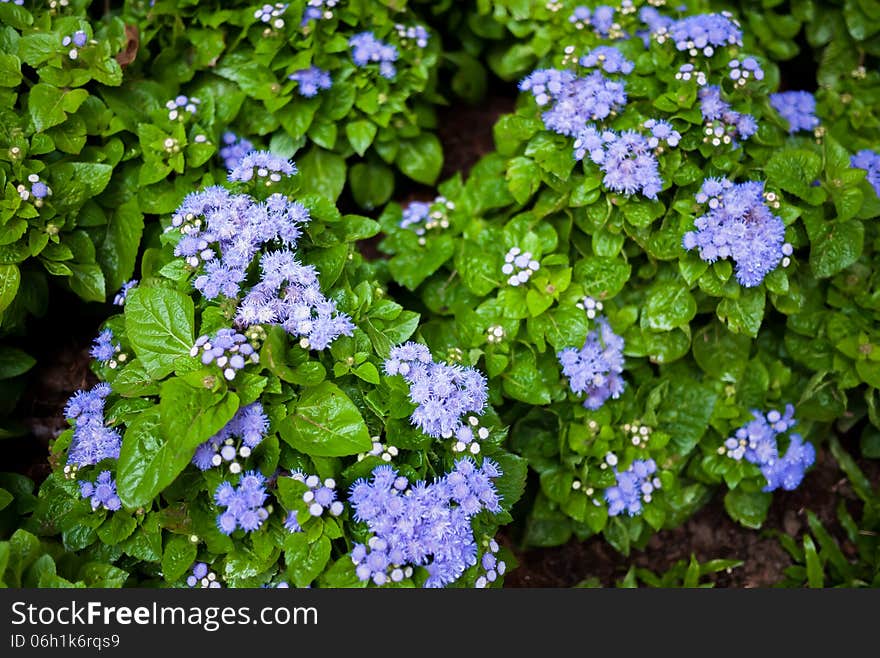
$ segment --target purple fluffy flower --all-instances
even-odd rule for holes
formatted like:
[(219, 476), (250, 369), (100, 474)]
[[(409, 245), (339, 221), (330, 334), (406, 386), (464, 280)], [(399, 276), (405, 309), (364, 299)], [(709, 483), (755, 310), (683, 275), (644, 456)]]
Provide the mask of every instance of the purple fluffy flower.
[[(625, 131), (620, 133), (610, 130), (600, 132), (591, 124), (578, 133), (574, 145), (576, 159), (581, 160), (588, 156), (605, 174), (603, 182), (608, 189), (628, 195), (639, 193), (654, 200), (662, 188), (663, 182), (659, 173), (659, 164), (652, 149), (651, 141), (635, 131)], [(669, 131), (668, 138), (677, 144), (676, 131)]]
[(113, 511), (121, 509), (121, 501), (117, 494), (116, 482), (112, 477), (110, 470), (105, 470), (100, 473), (94, 483), (83, 481), (80, 482), (80, 491), (82, 498), (89, 498), (92, 510), (96, 510), (100, 507), (104, 507), (106, 510)]
[(862, 169), (867, 172), (867, 180), (874, 190), (877, 195), (880, 196), (880, 154), (874, 151), (864, 148), (851, 157), (850, 163), (851, 167)]
[(396, 69), (393, 63), (398, 60), (399, 54), (397, 48), (379, 40), (370, 32), (363, 32), (353, 36), (349, 40), (349, 46), (352, 51), (352, 58), (356, 66), (364, 67), (370, 64), (380, 64), (380, 75), (388, 79), (393, 79), (396, 74)]
[[(616, 484), (605, 489), (604, 497), (608, 505), (608, 516), (616, 516), (625, 513), (630, 516), (636, 516), (642, 513), (644, 504), (651, 502), (653, 492), (661, 487), (660, 479), (655, 476), (657, 465), (653, 459), (635, 460), (625, 471), (618, 471), (615, 467)], [(610, 452), (606, 457), (606, 463), (612, 466), (617, 465), (617, 457)]]
[(816, 105), (814, 96), (810, 93), (805, 91), (788, 91), (770, 94), (770, 105), (789, 123), (789, 133), (792, 134), (799, 131), (812, 131), (819, 125), (819, 121), (815, 114)]
[(104, 411), (106, 400), (111, 391), (109, 384), (102, 383), (87, 391), (79, 391), (70, 398), (65, 408), (65, 414), (68, 419), (76, 421), (72, 439), (68, 451), (67, 464), (79, 467), (96, 464), (105, 459), (118, 459), (122, 438), (119, 431), (105, 426)]
[(613, 332), (605, 317), (600, 316), (596, 320), (598, 328), (588, 333), (584, 346), (580, 349), (568, 348), (561, 350), (557, 355), (564, 376), (568, 378), (571, 391), (577, 394), (587, 394), (583, 406), (591, 410), (599, 409), (609, 398), (617, 399), (625, 388), (625, 382), (622, 376), (624, 361), (623, 352), (624, 342), (622, 338)]
[(253, 145), (250, 141), (230, 131), (226, 131), (222, 137), (224, 145), (219, 152), (219, 156), (223, 159), (226, 170), (233, 170), (238, 167), (245, 155), (246, 155), (254, 150)]
[(297, 71), (289, 75), (288, 78), (298, 83), (297, 89), (299, 94), (304, 97), (309, 98), (316, 96), (322, 90), (326, 90), (332, 88), (332, 80), (329, 73), (317, 67), (313, 66), (309, 68)]
[(594, 48), (586, 55), (579, 60), (580, 65), (584, 67), (591, 68), (599, 67), (607, 73), (617, 73), (628, 74), (632, 72), (634, 68), (634, 64), (623, 56), (621, 52), (616, 48), (612, 46), (599, 46)]
[(710, 263), (720, 259), (730, 258), (735, 262), (737, 279), (745, 288), (759, 285), (767, 274), (777, 267), (790, 250), (784, 241), (785, 227), (780, 218), (772, 213), (763, 201), (764, 183), (755, 181), (735, 184), (726, 179), (707, 178), (696, 196), (697, 203), (708, 203), (709, 211), (695, 220), (695, 230), (684, 234), (683, 245), (686, 250), (697, 248), (701, 259)]
[(457, 460), (452, 471), (430, 484), (423, 481), (410, 485), (409, 481), (390, 466), (381, 466), (374, 469), (371, 480), (359, 479), (350, 488), (349, 499), (356, 520), (366, 523), (373, 535), (366, 544), (356, 544), (351, 555), (358, 578), (379, 585), (399, 581), (411, 575), (413, 566), (423, 565), (429, 574), (425, 587), (442, 587), (457, 580), (469, 566), (477, 565), (477, 548), (470, 519), (483, 510), (497, 512), (501, 510), (499, 497), (492, 480), (502, 474), (494, 462), (485, 459), (480, 467), (470, 458)]

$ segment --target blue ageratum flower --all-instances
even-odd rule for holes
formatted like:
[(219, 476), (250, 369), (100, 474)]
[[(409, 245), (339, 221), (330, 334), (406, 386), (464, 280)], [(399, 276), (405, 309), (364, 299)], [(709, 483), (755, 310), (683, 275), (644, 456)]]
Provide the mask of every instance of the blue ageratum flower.
[(217, 574), (209, 568), (207, 564), (203, 562), (195, 562), (190, 574), (185, 581), (188, 587), (193, 588), (197, 587), (204, 588), (222, 588), (221, 582), (217, 579)]
[(531, 92), (540, 107), (551, 105), (542, 115), (542, 119), (547, 129), (562, 135), (574, 137), (591, 121), (601, 121), (624, 106), (627, 101), (624, 82), (608, 79), (599, 71), (593, 71), (585, 77), (579, 77), (567, 70), (549, 69), (538, 69), (520, 82), (519, 90)]
[(605, 459), (607, 465), (615, 468), (616, 484), (606, 489), (604, 493), (604, 497), (607, 504), (609, 516), (616, 516), (625, 513), (630, 516), (636, 516), (642, 513), (644, 504), (651, 502), (654, 491), (661, 488), (661, 480), (656, 476), (657, 466), (653, 459), (641, 460), (634, 460), (628, 469), (619, 472), (616, 467), (618, 461), (616, 455), (609, 453)]
[(813, 131), (819, 124), (819, 120), (815, 115), (816, 104), (814, 96), (810, 93), (805, 91), (788, 91), (770, 94), (770, 104), (789, 125), (789, 133), (792, 134), (799, 131)]
[(219, 156), (223, 159), (226, 170), (233, 170), (237, 168), (242, 160), (246, 155), (254, 150), (253, 144), (248, 140), (230, 131), (226, 131), (222, 137), (224, 145), (219, 152)]
[[(241, 469), (238, 458), (247, 459), (255, 448), (262, 442), (268, 432), (269, 421), (260, 402), (255, 402), (239, 409), (233, 417), (222, 429), (196, 449), (192, 463), (202, 471), (229, 462), (231, 473), (238, 473)], [(211, 350), (205, 352), (212, 361), (216, 360), (213, 345)]]
[(618, 49), (612, 46), (599, 46), (593, 49), (579, 60), (579, 64), (586, 68), (600, 68), (607, 73), (620, 73), (626, 75), (630, 73), (634, 70), (634, 64), (630, 60), (626, 59)]
[(96, 464), (105, 459), (118, 459), (121, 446), (122, 436), (117, 429), (106, 427), (104, 415), (106, 399), (111, 393), (110, 384), (101, 383), (88, 391), (80, 390), (70, 398), (65, 408), (65, 417), (75, 422), (72, 440), (68, 451), (67, 464), (77, 468)]
[(205, 366), (213, 364), (220, 368), (226, 380), (232, 381), (238, 372), (250, 363), (259, 363), (259, 355), (249, 343), (246, 336), (229, 327), (218, 330), (213, 336), (203, 335), (198, 338), (190, 351), (190, 355), (194, 357), (200, 357), (201, 363)]
[(352, 51), (352, 59), (357, 67), (365, 67), (371, 64), (378, 64), (380, 75), (388, 79), (393, 79), (396, 75), (396, 68), (393, 63), (400, 57), (397, 48), (376, 38), (372, 32), (366, 31), (353, 36), (349, 40), (349, 46)]
[(137, 285), (139, 281), (135, 278), (124, 283), (119, 291), (115, 296), (113, 301), (114, 305), (120, 306), (124, 306), (127, 295), (129, 291)]
[(480, 467), (470, 458), (458, 459), (450, 472), (431, 483), (420, 481), (412, 485), (391, 466), (380, 466), (374, 469), (370, 480), (360, 479), (351, 486), (349, 496), (356, 520), (366, 523), (372, 535), (366, 544), (355, 544), (351, 554), (358, 578), (381, 586), (389, 582), (398, 582), (411, 575), (414, 566), (424, 566), (429, 573), (425, 587), (442, 587), (457, 580), (467, 568), (477, 564), (477, 548), (470, 519), (482, 511), (501, 512), (500, 499), (492, 480), (502, 474), (495, 462), (485, 459)]
[(562, 367), (563, 375), (568, 378), (571, 391), (577, 394), (587, 394), (583, 406), (588, 409), (595, 410), (599, 408), (610, 398), (617, 399), (625, 389), (625, 382), (622, 376), (624, 361), (623, 353), (624, 343), (623, 338), (614, 333), (604, 316), (599, 316), (596, 320), (598, 327), (588, 333), (584, 346), (580, 348), (565, 348), (556, 355)]
[(736, 146), (738, 141), (748, 139), (757, 132), (757, 123), (752, 115), (734, 111), (728, 103), (722, 99), (720, 86), (710, 85), (701, 88), (698, 93), (701, 111), (704, 121), (704, 143), (711, 143), (714, 147), (722, 144)]
[(100, 473), (94, 483), (85, 481), (80, 482), (80, 489), (81, 497), (90, 500), (92, 510), (97, 510), (100, 506), (109, 511), (115, 511), (121, 509), (121, 501), (117, 494), (116, 482), (109, 470), (105, 470)]
[[(588, 156), (604, 173), (603, 183), (607, 189), (629, 195), (639, 193), (650, 199), (655, 199), (662, 188), (663, 182), (659, 172), (659, 164), (651, 144), (659, 145), (659, 139), (645, 137), (636, 131), (630, 130), (619, 133), (609, 129), (600, 132), (594, 125), (588, 125), (578, 133), (574, 145), (576, 159), (581, 160)], [(654, 122), (653, 129), (659, 133), (667, 136), (667, 141), (677, 144), (680, 137), (670, 126), (668, 130)]]
[(752, 410), (753, 420), (736, 430), (734, 435), (725, 440), (721, 452), (738, 461), (743, 459), (759, 467), (767, 482), (763, 490), (769, 492), (781, 488), (785, 490), (793, 490), (802, 482), (805, 472), (815, 461), (815, 450), (811, 443), (805, 442), (799, 434), (794, 433), (790, 434), (788, 448), (784, 455), (780, 455), (778, 437), (786, 433), (796, 425), (793, 405), (787, 403), (784, 415), (777, 410), (771, 410), (765, 414), (757, 410)]
[(329, 73), (313, 65), (312, 67), (296, 71), (288, 76), (289, 79), (298, 82), (297, 90), (300, 95), (307, 98), (311, 98), (315, 96), (322, 90), (329, 90), (332, 86), (332, 80)]
[(569, 22), (579, 30), (584, 29), (587, 25), (592, 26), (594, 30), (599, 36), (608, 37), (615, 27), (620, 28), (615, 23), (615, 8), (605, 5), (600, 5), (591, 11), (589, 7), (583, 6), (576, 6), (569, 18)]
[(249, 182), (253, 180), (255, 173), (258, 179), (263, 179), (268, 183), (276, 183), (281, 181), (282, 177), (294, 176), (297, 172), (296, 166), (289, 160), (276, 155), (268, 151), (251, 151), (239, 160), (235, 167), (229, 170), (228, 177), (229, 182)]
[(677, 50), (688, 53), (692, 56), (696, 56), (700, 53), (707, 57), (711, 57), (717, 48), (728, 46), (742, 46), (742, 31), (739, 24), (730, 12), (725, 11), (720, 13), (701, 14), (686, 17), (674, 22), (666, 27), (662, 27), (657, 31), (658, 41), (663, 42), (668, 38), (673, 41)]
[(103, 363), (109, 362), (116, 354), (120, 348), (119, 344), (114, 342), (114, 336), (111, 329), (106, 328), (96, 337), (90, 350), (90, 356)]
[(880, 154), (874, 151), (867, 149), (863, 149), (851, 157), (850, 163), (852, 167), (862, 169), (867, 172), (867, 180), (874, 189), (876, 194), (880, 197)]
[(785, 242), (785, 228), (781, 219), (772, 213), (764, 202), (764, 183), (756, 181), (736, 184), (725, 178), (707, 178), (695, 198), (698, 203), (708, 205), (708, 211), (695, 220), (695, 230), (685, 233), (682, 244), (686, 250), (698, 249), (701, 260), (712, 263), (717, 260), (730, 258), (734, 261), (737, 280), (745, 287), (753, 287), (759, 285), (767, 274), (777, 268), (792, 252), (792, 246)]
[(468, 414), (482, 414), (488, 399), (487, 383), (485, 377), (474, 368), (435, 362), (426, 346), (413, 342), (408, 342), (403, 345), (393, 348), (384, 364), (384, 372), (390, 376), (401, 375), (410, 386), (410, 400), (417, 405), (410, 418), (411, 424), (428, 436), (446, 439), (455, 437), (457, 441), (470, 445), (478, 437), (470, 425), (461, 419)]
[(309, 21), (318, 20), (327, 20), (332, 19), (334, 15), (333, 10), (338, 4), (340, 0), (308, 0), (307, 5), (304, 10), (301, 26), (305, 26)]
[(232, 486), (228, 481), (221, 483), (217, 488), (214, 495), (214, 501), (220, 507), (227, 508), (217, 516), (217, 527), (224, 534), (229, 535), (239, 528), (248, 533), (258, 529), (268, 517), (268, 510), (263, 506), (268, 496), (265, 489), (265, 477), (257, 471), (248, 471), (243, 474), (237, 487)]

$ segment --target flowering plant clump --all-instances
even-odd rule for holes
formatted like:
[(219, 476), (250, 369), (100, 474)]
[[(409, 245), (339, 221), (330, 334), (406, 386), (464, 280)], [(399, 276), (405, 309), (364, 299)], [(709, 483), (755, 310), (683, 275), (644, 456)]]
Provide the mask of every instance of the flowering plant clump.
[[(821, 103), (805, 90), (778, 91), (779, 69), (754, 38), (752, 26), (731, 13), (629, 1), (600, 7), (574, 7), (566, 3), (542, 3), (524, 13), (508, 1), (480, 3), (476, 11), (504, 26), (488, 64), (505, 79), (520, 79), (516, 112), (499, 118), (494, 130), (496, 150), (476, 164), (466, 181), (457, 176), (439, 186), (451, 204), (444, 229), (414, 238), (401, 218), (411, 209), (391, 204), (381, 219), (391, 276), (418, 295), (434, 317), (422, 332), (434, 352), (466, 347), (464, 364), (482, 369), (489, 377), (489, 395), (511, 427), (510, 446), (529, 460), (541, 483), (527, 520), (526, 543), (550, 545), (600, 532), (621, 550), (644, 545), (652, 529), (675, 526), (723, 485), (727, 511), (745, 526), (760, 526), (774, 489), (796, 487), (809, 473), (822, 426), (844, 411), (867, 418), (865, 406), (847, 402), (876, 390), (870, 321), (838, 306), (870, 279), (869, 222), (880, 210), (875, 190), (873, 149), (827, 131)], [(722, 460), (716, 449), (753, 418), (752, 411), (791, 404), (803, 429), (798, 437), (779, 436), (778, 455), (770, 462)], [(513, 248), (528, 253), (537, 266), (531, 275), (511, 286)], [(635, 423), (650, 432), (636, 455), (621, 427)], [(640, 476), (641, 464), (654, 464), (656, 475)]]
[[(419, 317), (386, 297), (381, 269), (362, 260), (353, 243), (378, 232), (378, 223), (362, 216), (342, 215), (327, 198), (302, 193), (301, 170), (290, 161), (275, 169), (256, 162), (253, 176), (240, 175), (250, 162), (247, 155), (229, 164), (228, 183), (190, 192), (171, 215), (163, 217), (151, 260), (143, 259), (139, 281), (126, 291), (121, 313), (108, 319), (92, 350), (101, 384), (73, 396), (65, 409), (72, 426), (52, 444), (55, 471), (43, 484), (29, 527), (44, 535), (58, 534), (65, 548), (111, 575), (115, 584), (187, 587), (276, 586), (499, 586), (509, 558), (493, 537), (523, 490), (525, 461), (503, 450), (504, 428), (488, 404), (485, 379), (476, 369), (433, 362), (425, 344), (407, 341), (416, 332)], [(401, 509), (364, 494), (366, 481), (392, 471)], [(465, 457), (456, 454), (453, 438), (480, 444)], [(260, 167), (280, 172), (277, 180), (260, 174)], [(413, 532), (405, 533), (395, 514), (407, 519)], [(383, 440), (395, 448), (376, 453)], [(266, 153), (266, 163), (279, 161), (276, 154)]]
[[(388, 201), (394, 190), (395, 170), (420, 183), (434, 184), (443, 162), (442, 149), (435, 133), (434, 105), (442, 101), (437, 88), (437, 71), (440, 40), (415, 13), (377, 0), (298, 0), (288, 3), (204, 2), (182, 7), (176, 2), (159, 0), (155, 2), (127, 1), (124, 16), (139, 27), (143, 73), (203, 100), (204, 121), (219, 119), (234, 133), (256, 143), (267, 139), (272, 151), (287, 158), (295, 156), (303, 175), (305, 189), (337, 200), (347, 183), (360, 206), (371, 209)], [(155, 90), (132, 82), (121, 89), (118, 98), (133, 92), (151, 98)], [(157, 194), (164, 194), (171, 182), (157, 175), (153, 181)], [(163, 213), (174, 209), (166, 206), (154, 210)]]

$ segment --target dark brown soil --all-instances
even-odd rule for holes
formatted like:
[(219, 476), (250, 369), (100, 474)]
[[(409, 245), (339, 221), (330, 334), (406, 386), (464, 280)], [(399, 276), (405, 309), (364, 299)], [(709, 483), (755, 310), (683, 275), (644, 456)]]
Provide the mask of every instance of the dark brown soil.
[(456, 105), (442, 110), (439, 114), (438, 135), (444, 149), (444, 163), (440, 178), (441, 182), (459, 172), (465, 177), (472, 166), (484, 155), (494, 150), (493, 126), (502, 114), (514, 112), (515, 96), (493, 95), (486, 99), (485, 103), (477, 106)]
[[(806, 510), (812, 510), (841, 544), (844, 553), (852, 554), (855, 548), (842, 537), (836, 515), (837, 503), (842, 499), (852, 503), (857, 500), (845, 477), (825, 447), (817, 450), (817, 463), (808, 473), (802, 485), (793, 492), (776, 492), (763, 530), (757, 531), (740, 526), (726, 514), (720, 494), (681, 527), (661, 532), (652, 537), (644, 551), (635, 551), (627, 558), (618, 553), (602, 538), (596, 537), (584, 542), (573, 541), (558, 548), (523, 551), (516, 551), (519, 567), (505, 578), (505, 587), (572, 587), (587, 579), (596, 578), (605, 586), (614, 586), (626, 573), (630, 566), (649, 569), (657, 574), (663, 573), (680, 560), (688, 560), (692, 553), (701, 563), (713, 559), (743, 560), (743, 566), (709, 577), (716, 586), (738, 588), (772, 587), (782, 579), (784, 570), (793, 563), (776, 538), (777, 531), (798, 538), (806, 526)], [(880, 463), (860, 463), (874, 483), (880, 476)], [(851, 454), (858, 455), (858, 446), (847, 446)]]

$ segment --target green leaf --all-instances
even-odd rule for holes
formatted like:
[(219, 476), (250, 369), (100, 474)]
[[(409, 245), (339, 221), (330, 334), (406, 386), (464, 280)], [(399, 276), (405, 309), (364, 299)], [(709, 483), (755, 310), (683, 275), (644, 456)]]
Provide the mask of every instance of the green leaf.
[(298, 401), (294, 411), (281, 423), (279, 429), (283, 440), (293, 447), (310, 456), (328, 457), (345, 456), (368, 451), (372, 444), (369, 431), (358, 409), (345, 393), (334, 384), (325, 381), (306, 391)]
[(178, 535), (171, 535), (165, 544), (161, 562), (163, 575), (167, 582), (175, 582), (189, 570), (197, 556), (197, 546), (189, 540), (188, 536)]
[(62, 162), (51, 166), (51, 187), (53, 191), (53, 203), (60, 208), (70, 210), (79, 208), (87, 201), (95, 197), (107, 187), (114, 167), (107, 164), (84, 162)]
[(575, 264), (573, 277), (575, 281), (581, 282), (587, 294), (601, 300), (607, 299), (615, 296), (622, 290), (630, 276), (631, 266), (620, 258), (605, 258), (597, 256), (586, 256)]
[(121, 205), (108, 215), (107, 229), (103, 240), (98, 247), (98, 258), (107, 278), (107, 288), (111, 291), (117, 290), (133, 275), (144, 226), (144, 220), (136, 198), (133, 198)]
[(68, 266), (72, 272), (69, 282), (71, 289), (80, 297), (86, 301), (94, 301), (101, 302), (105, 301), (106, 295), (106, 286), (103, 273), (99, 266), (95, 264), (82, 264), (70, 263)]
[(759, 529), (765, 520), (773, 496), (766, 492), (747, 492), (738, 487), (727, 492), (724, 499), (724, 506), (729, 515), (745, 527)]
[(345, 128), (346, 135), (352, 147), (358, 155), (363, 156), (372, 143), (377, 133), (377, 125), (371, 121), (364, 119), (348, 122)]
[(677, 327), (688, 324), (696, 313), (696, 301), (689, 291), (682, 285), (674, 283), (664, 283), (651, 288), (648, 294), (647, 302), (641, 316), (641, 326), (652, 331), (669, 331)]
[(346, 168), (345, 161), (341, 156), (313, 145), (297, 162), (302, 194), (319, 194), (334, 202), (339, 197), (345, 184), (346, 176)]
[(541, 171), (539, 166), (530, 158), (520, 156), (511, 159), (508, 165), (506, 177), (508, 188), (517, 203), (524, 204), (537, 191), (541, 184)]
[[(239, 405), (238, 397), (233, 393), (227, 393), (218, 400), (216, 395), (207, 390), (195, 389), (178, 380), (171, 380), (163, 386), (163, 397), (159, 405), (140, 413), (129, 426), (124, 436), (118, 464), (117, 485), (120, 498), (127, 509), (149, 505), (153, 498), (172, 482), (191, 460), (196, 447), (222, 428), (233, 416)], [(184, 385), (192, 390), (186, 391)]]
[(128, 292), (125, 315), (127, 336), (146, 371), (155, 379), (161, 379), (174, 369), (174, 362), (182, 356), (187, 356), (194, 343), (194, 307), (192, 299), (183, 293), (167, 288), (150, 288), (138, 287)]
[(288, 574), (296, 586), (301, 588), (308, 587), (321, 574), (328, 562), (331, 554), (331, 543), (327, 536), (322, 536), (315, 542), (309, 543), (305, 533), (295, 533), (287, 536), (284, 543), (285, 559)]
[(30, 370), (36, 364), (36, 360), (32, 357), (19, 349), (9, 346), (0, 346), (0, 380), (18, 376)]
[(810, 255), (810, 265), (816, 277), (821, 278), (829, 277), (845, 269), (851, 265), (861, 256), (864, 240), (864, 225), (856, 219), (831, 223), (812, 243)]
[(706, 374), (724, 381), (737, 382), (745, 371), (751, 346), (751, 342), (747, 336), (731, 333), (720, 322), (714, 321), (694, 334), (692, 345), (694, 358), (699, 366)]
[(401, 140), (400, 147), (396, 159), (396, 164), (404, 174), (417, 182), (432, 186), (439, 176), (443, 162), (443, 154), (442, 147), (436, 135), (432, 133), (422, 133), (417, 138)]
[(28, 109), (36, 131), (42, 132), (53, 126), (63, 123), (67, 117), (67, 113), (74, 113), (88, 96), (88, 92), (83, 89), (63, 90), (51, 85), (41, 82), (32, 87), (28, 96)]
[(824, 588), (824, 571), (821, 560), (818, 554), (812, 538), (809, 534), (805, 534), (803, 540), (808, 586), (811, 588)]
[(376, 162), (356, 163), (349, 171), (350, 184), (355, 201), (363, 208), (370, 210), (387, 203), (393, 193), (394, 185), (394, 175), (392, 170), (383, 164)]
[(181, 459), (190, 459), (195, 448), (222, 429), (238, 410), (239, 398), (234, 392), (220, 395), (207, 388), (195, 388), (178, 377), (163, 382), (161, 387), (159, 407), (161, 418), (161, 431), (168, 444), (174, 446), (169, 450), (175, 466)]
[(756, 338), (763, 319), (765, 304), (765, 293), (763, 287), (743, 288), (738, 299), (724, 298), (717, 308), (717, 314), (720, 319), (726, 320), (727, 326), (733, 333), (741, 333)]
[(0, 264), (0, 313), (12, 303), (18, 291), (21, 279), (19, 267), (13, 264)]
[(775, 152), (765, 166), (765, 172), (769, 183), (795, 195), (813, 205), (819, 205), (825, 200), (826, 194), (822, 187), (812, 187), (813, 181), (817, 180), (822, 169), (821, 157), (817, 154), (803, 149), (784, 149)]

